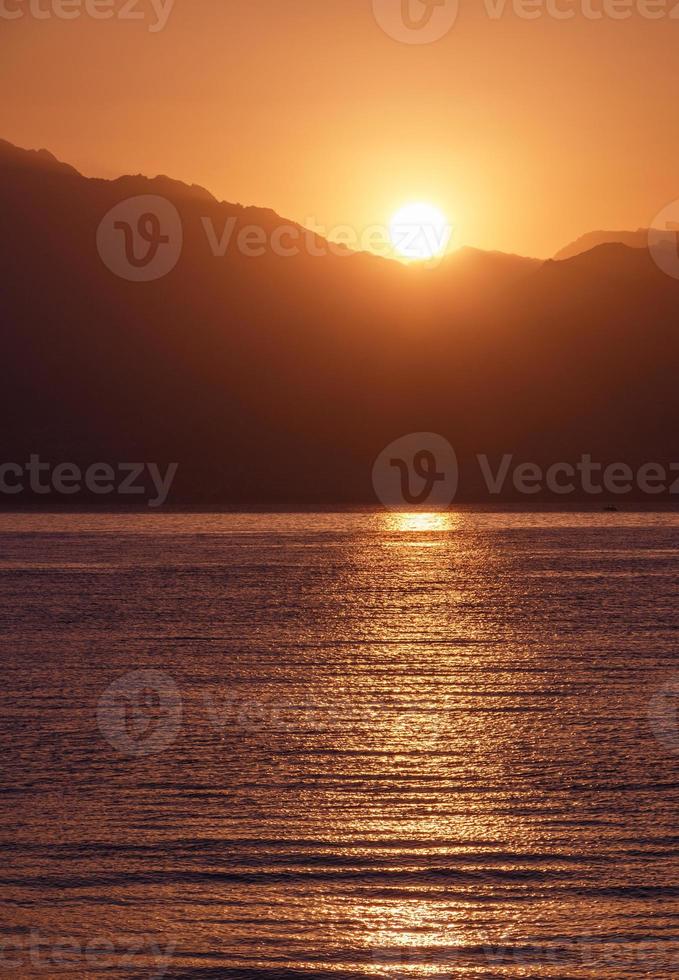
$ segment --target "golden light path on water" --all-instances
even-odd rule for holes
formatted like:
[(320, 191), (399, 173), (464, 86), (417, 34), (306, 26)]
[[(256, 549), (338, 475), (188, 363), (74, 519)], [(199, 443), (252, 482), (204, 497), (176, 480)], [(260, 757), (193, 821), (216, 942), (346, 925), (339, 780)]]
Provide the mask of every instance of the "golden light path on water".
[(436, 512), (416, 511), (394, 511), (383, 516), (385, 529), (412, 532), (452, 531), (459, 525), (460, 521), (459, 515), (445, 511)]
[[(7, 858), (0, 879), (13, 901), (3, 905), (0, 942), (15, 943), (37, 930), (45, 947), (69, 936), (83, 947), (94, 939), (111, 940), (117, 953), (105, 965), (110, 976), (151, 975), (153, 944), (172, 949), (167, 980), (305, 980), (447, 976), (611, 979), (672, 976), (676, 955), (676, 760), (649, 728), (649, 702), (675, 666), (679, 556), (677, 516), (478, 514), (460, 511), (290, 515), (186, 515), (111, 517), (94, 524), (90, 515), (62, 517), (43, 530), (38, 515), (0, 519), (4, 682), (0, 692), (0, 733), (12, 803), (1, 811), (0, 842)], [(162, 750), (144, 753), (144, 741), (170, 724), (157, 690), (132, 690), (126, 731), (143, 749), (136, 756), (124, 753), (97, 707), (109, 686), (141, 670), (159, 670), (180, 692), (182, 720)], [(133, 940), (146, 944), (129, 967), (118, 961)], [(30, 969), (20, 976), (66, 975), (66, 967)], [(71, 976), (92, 975), (82, 957), (71, 964)]]

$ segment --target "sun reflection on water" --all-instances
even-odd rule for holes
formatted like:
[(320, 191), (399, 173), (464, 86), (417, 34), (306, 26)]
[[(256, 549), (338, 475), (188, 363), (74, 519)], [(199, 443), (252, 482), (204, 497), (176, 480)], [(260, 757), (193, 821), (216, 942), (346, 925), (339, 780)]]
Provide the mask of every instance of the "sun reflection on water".
[(447, 511), (439, 512), (426, 512), (411, 511), (407, 512), (391, 512), (385, 515), (386, 526), (389, 530), (405, 532), (434, 532), (451, 531), (457, 528), (459, 524), (459, 515)]

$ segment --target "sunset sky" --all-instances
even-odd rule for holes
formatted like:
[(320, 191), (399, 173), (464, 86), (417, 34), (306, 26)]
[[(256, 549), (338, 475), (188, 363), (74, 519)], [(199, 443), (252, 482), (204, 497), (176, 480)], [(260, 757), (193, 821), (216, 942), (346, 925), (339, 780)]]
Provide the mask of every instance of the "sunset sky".
[(2, 0), (3, 9), (26, 8), (21, 19), (0, 19), (0, 79), (5, 97), (0, 105), (0, 136), (23, 147), (45, 147), (87, 175), (110, 177), (129, 172), (162, 173), (205, 186), (221, 199), (272, 208), (284, 217), (327, 227), (350, 225), (358, 230), (385, 221), (403, 204), (416, 199), (434, 203), (456, 224), (456, 243), (546, 257), (588, 229), (646, 227), (662, 207), (679, 196), (676, 93), (679, 73), (679, 19), (586, 19), (577, 0), (573, 20), (521, 20), (509, 8), (500, 20), (490, 20), (479, 0), (461, 0), (458, 22), (439, 42), (419, 45), (399, 43), (378, 26), (370, 0), (176, 0), (164, 30), (148, 31), (157, 20), (149, 0), (138, 0), (146, 20), (36, 19), (21, 0)]

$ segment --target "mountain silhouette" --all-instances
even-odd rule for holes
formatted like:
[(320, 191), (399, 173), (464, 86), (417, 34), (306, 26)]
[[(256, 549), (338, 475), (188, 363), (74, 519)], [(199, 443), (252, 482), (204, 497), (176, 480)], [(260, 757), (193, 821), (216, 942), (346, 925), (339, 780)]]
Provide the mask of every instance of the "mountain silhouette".
[[(606, 462), (670, 462), (677, 454), (674, 430), (679, 404), (675, 375), (679, 346), (679, 282), (660, 271), (646, 249), (606, 243), (566, 259), (546, 261), (463, 248), (433, 267), (405, 264), (336, 246), (267, 210), (217, 201), (207, 190), (162, 177), (127, 176), (111, 181), (84, 177), (45, 151), (25, 151), (0, 141), (1, 274), (5, 335), (1, 460), (23, 462), (33, 453), (54, 464), (133, 461), (179, 462), (170, 504), (235, 507), (375, 503), (371, 475), (373, 459), (392, 440), (411, 432), (438, 432), (454, 446), (461, 468), (460, 500), (489, 500), (474, 460), (479, 453), (547, 464), (590, 453)], [(104, 262), (97, 245), (101, 221), (120, 201), (144, 195), (161, 196), (178, 211), (183, 231), (182, 250), (173, 268), (155, 281), (137, 282), (118, 277)], [(283, 225), (309, 237), (296, 255), (281, 255), (269, 240)], [(265, 242), (256, 258), (232, 246), (240, 230), (254, 226), (263, 230)], [(49, 506), (127, 503), (83, 493), (49, 500)], [(232, 245), (216, 257), (206, 226), (216, 242), (228, 221), (233, 223)], [(0, 498), (0, 507), (47, 502), (26, 493)], [(503, 499), (526, 500), (509, 487)]]
[(603, 244), (624, 244), (631, 248), (648, 248), (649, 229), (639, 229), (635, 231), (596, 231), (588, 232), (558, 251), (553, 258), (557, 260), (567, 259), (583, 253)]

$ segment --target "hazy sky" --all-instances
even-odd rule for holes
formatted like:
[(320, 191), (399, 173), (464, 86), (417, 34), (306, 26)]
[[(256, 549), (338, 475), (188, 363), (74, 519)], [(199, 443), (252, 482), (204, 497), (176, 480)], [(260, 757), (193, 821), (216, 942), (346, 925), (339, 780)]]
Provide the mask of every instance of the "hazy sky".
[[(460, 0), (459, 16), (451, 30), (435, 43), (401, 43), (379, 26), (370, 0), (175, 0), (172, 10), (153, 12), (164, 0), (98, 0), (98, 13), (114, 13), (113, 19), (93, 19), (78, 0), (65, 0), (64, 10), (80, 15), (69, 21), (55, 15), (62, 0), (0, 0), (0, 136), (22, 146), (47, 148), (88, 175), (115, 176), (125, 172), (162, 173), (208, 187), (219, 199), (274, 208), (281, 215), (304, 223), (309, 217), (325, 228), (347, 224), (358, 230), (387, 220), (400, 205), (417, 198), (437, 204), (455, 223), (459, 243), (546, 256), (588, 229), (645, 227), (662, 207), (679, 196), (679, 137), (678, 132), (679, 20), (669, 17), (676, 0), (638, 0), (663, 17), (650, 21), (623, 0), (549, 0), (553, 9), (576, 12), (571, 20), (521, 19), (508, 3), (503, 17), (491, 20), (481, 0)], [(376, 0), (386, 21), (411, 40), (417, 33), (402, 26), (399, 0)], [(589, 18), (606, 4), (632, 16), (626, 20)], [(128, 4), (145, 19), (121, 19), (122, 8)], [(414, 14), (423, 13), (419, 0), (412, 0)]]

